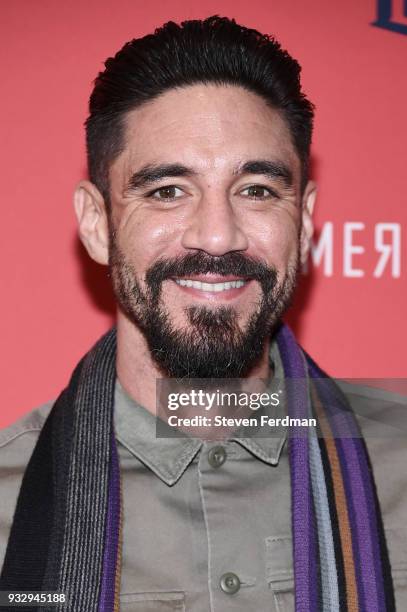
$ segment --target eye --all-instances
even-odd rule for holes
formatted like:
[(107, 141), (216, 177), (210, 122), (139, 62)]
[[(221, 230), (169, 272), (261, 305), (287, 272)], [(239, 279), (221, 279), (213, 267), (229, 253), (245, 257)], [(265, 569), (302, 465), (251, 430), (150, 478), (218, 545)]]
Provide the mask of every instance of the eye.
[(271, 189), (262, 185), (255, 184), (247, 187), (240, 192), (242, 194), (252, 199), (257, 200), (262, 200), (274, 197), (278, 197), (277, 193)]
[(157, 189), (153, 191), (148, 193), (147, 196), (158, 200), (167, 201), (171, 201), (176, 199), (180, 197), (184, 194), (183, 190), (173, 185), (167, 185), (169, 186), (164, 186)]

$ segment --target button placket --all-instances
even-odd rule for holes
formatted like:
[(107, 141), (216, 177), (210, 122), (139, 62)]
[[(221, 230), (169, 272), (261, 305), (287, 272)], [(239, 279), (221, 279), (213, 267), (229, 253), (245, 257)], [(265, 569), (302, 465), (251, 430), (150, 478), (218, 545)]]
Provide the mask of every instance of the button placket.
[(208, 539), (209, 587), (211, 594), (211, 611), (216, 612), (225, 612), (234, 609), (237, 601), (246, 602), (250, 596), (244, 587), (253, 585), (247, 582), (247, 577), (228, 570), (241, 569), (235, 566), (234, 547), (229, 550), (230, 536), (228, 521), (224, 511), (220, 511), (221, 506), (228, 502), (231, 470), (232, 474), (236, 468), (234, 460), (238, 454), (232, 445), (220, 441), (208, 443), (201, 456), (201, 472), (200, 487), (204, 508)]

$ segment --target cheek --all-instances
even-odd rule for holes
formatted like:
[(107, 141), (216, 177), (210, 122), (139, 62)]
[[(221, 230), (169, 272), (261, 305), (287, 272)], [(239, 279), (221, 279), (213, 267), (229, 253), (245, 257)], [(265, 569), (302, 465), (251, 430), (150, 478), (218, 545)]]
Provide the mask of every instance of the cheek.
[(279, 270), (284, 270), (288, 264), (292, 264), (295, 260), (297, 256), (299, 245), (299, 221), (293, 216), (282, 211), (271, 214), (268, 219), (263, 219), (263, 224), (257, 224), (257, 230), (252, 235), (252, 239), (257, 254)]
[(122, 251), (131, 262), (140, 275), (143, 275), (147, 269), (161, 257), (167, 257), (171, 246), (176, 242), (176, 226), (169, 222), (169, 218), (155, 215), (152, 211), (148, 211), (147, 214), (134, 214), (129, 217), (126, 222), (122, 223), (117, 233), (120, 247)]

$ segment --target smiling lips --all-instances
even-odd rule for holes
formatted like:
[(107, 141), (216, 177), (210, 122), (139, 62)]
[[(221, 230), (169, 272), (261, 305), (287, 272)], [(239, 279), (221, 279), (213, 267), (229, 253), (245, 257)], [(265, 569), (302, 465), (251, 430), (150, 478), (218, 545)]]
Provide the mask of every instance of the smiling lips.
[(205, 275), (199, 277), (193, 276), (186, 278), (179, 278), (174, 279), (177, 285), (189, 293), (198, 294), (198, 293), (223, 294), (222, 297), (230, 296), (234, 296), (241, 292), (243, 287), (244, 287), (248, 284), (249, 280), (235, 277)]

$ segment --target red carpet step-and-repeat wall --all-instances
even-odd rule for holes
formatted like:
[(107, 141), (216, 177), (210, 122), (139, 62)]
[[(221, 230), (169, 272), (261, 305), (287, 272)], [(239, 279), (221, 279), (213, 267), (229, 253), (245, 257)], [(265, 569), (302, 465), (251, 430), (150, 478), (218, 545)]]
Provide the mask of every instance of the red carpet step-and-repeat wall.
[(304, 347), (335, 377), (407, 377), (407, 362), (405, 357), (407, 297), (406, 287), (407, 145), (407, 8), (404, 0), (369, 0), (325, 2), (321, 0), (184, 1), (90, 0), (86, 2), (54, 0), (3, 0), (1, 7), (1, 169), (2, 173), (1, 240), (1, 343), (2, 403), (0, 426), (4, 426), (60, 391), (79, 357), (114, 320), (114, 308), (105, 269), (90, 262), (77, 240), (71, 193), (76, 182), (86, 175), (83, 127), (91, 85), (105, 58), (113, 54), (126, 40), (146, 34), (165, 21), (201, 18), (214, 14), (227, 15), (244, 24), (275, 35), (302, 64), (304, 89), (316, 106), (316, 125), (313, 152), (313, 173), (320, 186), (315, 216), (317, 229), (310, 263), (289, 319)]

